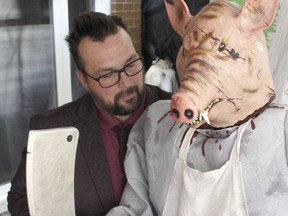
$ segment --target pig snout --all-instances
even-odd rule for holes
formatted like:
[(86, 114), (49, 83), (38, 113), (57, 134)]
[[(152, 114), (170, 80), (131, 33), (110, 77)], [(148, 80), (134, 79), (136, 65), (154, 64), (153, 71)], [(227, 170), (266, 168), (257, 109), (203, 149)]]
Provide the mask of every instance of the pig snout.
[(173, 95), (171, 99), (171, 113), (172, 117), (175, 122), (185, 123), (189, 123), (193, 121), (198, 116), (198, 112), (195, 105), (189, 96), (184, 93), (177, 93)]

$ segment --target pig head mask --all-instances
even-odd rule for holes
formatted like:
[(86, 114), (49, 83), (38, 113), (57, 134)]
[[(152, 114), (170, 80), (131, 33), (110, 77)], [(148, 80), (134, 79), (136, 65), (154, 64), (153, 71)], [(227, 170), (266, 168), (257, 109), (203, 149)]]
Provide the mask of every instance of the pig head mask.
[(171, 114), (175, 122), (191, 124), (191, 127), (197, 128), (207, 123), (216, 128), (223, 128), (241, 124), (250, 118), (262, 112), (265, 107), (275, 98), (275, 92), (269, 62), (265, 37), (263, 31), (270, 26), (276, 14), (278, 2), (277, 0), (246, 0), (242, 8), (238, 5), (227, 1), (219, 0), (208, 4), (195, 16), (191, 15), (187, 6), (184, 0), (164, 0), (170, 22), (175, 31), (182, 37), (183, 43), (179, 51), (177, 58), (176, 67), (180, 82), (180, 86), (179, 91), (172, 96), (171, 103)]

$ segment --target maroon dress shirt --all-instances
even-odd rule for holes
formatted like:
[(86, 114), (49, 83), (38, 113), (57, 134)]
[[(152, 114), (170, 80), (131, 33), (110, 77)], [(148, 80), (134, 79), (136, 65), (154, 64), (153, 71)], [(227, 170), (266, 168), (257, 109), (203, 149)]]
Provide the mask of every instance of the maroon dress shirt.
[(126, 121), (122, 121), (116, 118), (109, 113), (97, 107), (96, 109), (99, 117), (101, 132), (104, 141), (106, 153), (107, 158), (111, 176), (116, 203), (119, 204), (126, 180), (126, 178), (123, 178), (123, 172), (121, 166), (119, 159), (118, 155), (119, 153), (119, 143), (117, 138), (117, 134), (112, 129), (117, 125), (119, 127), (124, 127), (127, 125), (133, 125), (143, 112), (145, 108), (145, 97), (144, 97), (138, 110), (131, 115)]

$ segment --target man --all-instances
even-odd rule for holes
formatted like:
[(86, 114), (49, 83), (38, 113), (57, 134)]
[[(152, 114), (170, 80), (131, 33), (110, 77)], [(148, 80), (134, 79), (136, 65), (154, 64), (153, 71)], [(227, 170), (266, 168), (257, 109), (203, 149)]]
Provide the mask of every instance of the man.
[[(125, 130), (129, 132), (131, 127), (147, 106), (161, 99), (170, 99), (170, 94), (154, 87), (143, 84), (143, 68), (142, 59), (136, 52), (126, 26), (119, 17), (93, 12), (87, 12), (75, 18), (70, 34), (66, 38), (71, 53), (78, 68), (77, 76), (81, 84), (89, 93), (77, 100), (55, 109), (31, 118), (31, 129), (40, 129), (73, 126), (77, 128), (80, 133), (75, 165), (75, 201), (76, 215), (83, 215), (88, 216), (103, 215), (119, 202), (126, 180), (123, 168), (123, 154), (117, 155), (123, 151), (116, 133), (114, 130), (115, 126), (123, 128), (128, 126)], [(23, 159), (17, 172), (11, 183), (11, 189), (8, 193), (8, 208), (11, 213), (18, 216), (29, 215), (27, 202), (25, 173), (26, 155), (24, 150)]]

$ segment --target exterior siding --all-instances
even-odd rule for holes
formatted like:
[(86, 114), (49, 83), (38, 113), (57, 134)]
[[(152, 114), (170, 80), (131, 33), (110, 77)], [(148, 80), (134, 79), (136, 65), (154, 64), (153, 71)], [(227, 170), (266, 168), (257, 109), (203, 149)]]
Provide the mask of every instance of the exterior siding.
[(111, 14), (113, 15), (117, 15), (123, 18), (127, 25), (131, 34), (133, 42), (138, 53), (141, 54), (141, 0), (111, 0)]

